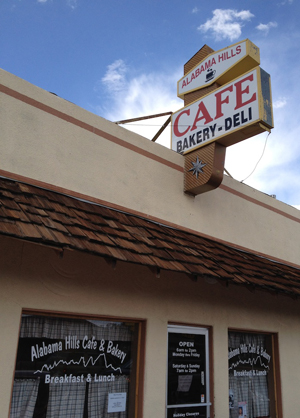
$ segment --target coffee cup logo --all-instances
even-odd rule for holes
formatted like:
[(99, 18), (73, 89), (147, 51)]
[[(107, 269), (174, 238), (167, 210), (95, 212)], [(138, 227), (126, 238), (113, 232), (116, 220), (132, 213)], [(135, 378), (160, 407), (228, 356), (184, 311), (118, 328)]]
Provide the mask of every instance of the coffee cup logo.
[(212, 68), (209, 68), (207, 71), (206, 77), (206, 81), (204, 82), (207, 82), (213, 79), (215, 75), (216, 71), (217, 70), (212, 70)]

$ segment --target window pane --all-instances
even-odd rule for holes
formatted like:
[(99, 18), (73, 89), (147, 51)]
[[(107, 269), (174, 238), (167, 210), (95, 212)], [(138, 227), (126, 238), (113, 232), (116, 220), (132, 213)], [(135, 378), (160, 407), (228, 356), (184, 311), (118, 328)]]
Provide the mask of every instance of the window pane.
[(128, 394), (135, 391), (137, 341), (138, 323), (130, 323), (32, 315), (22, 316), (10, 417), (38, 418), (36, 417), (55, 418), (59, 417), (76, 418), (105, 417), (128, 418), (130, 409), (135, 407), (129, 403), (135, 398)]
[(273, 368), (272, 335), (255, 333), (233, 332), (229, 332), (229, 349), (228, 353), (229, 365), (229, 404), (230, 418), (243, 417), (252, 418), (271, 417), (270, 411), (274, 409), (274, 389)]
[(209, 412), (209, 387), (208, 364), (208, 331), (202, 328), (178, 326), (169, 326), (168, 333), (168, 369), (167, 392), (167, 418), (187, 416), (207, 417)]

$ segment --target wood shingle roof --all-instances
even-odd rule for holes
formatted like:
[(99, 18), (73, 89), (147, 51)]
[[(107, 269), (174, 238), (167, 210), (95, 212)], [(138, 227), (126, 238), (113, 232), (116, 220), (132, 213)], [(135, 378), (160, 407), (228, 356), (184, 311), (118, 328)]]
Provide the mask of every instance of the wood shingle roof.
[(300, 269), (237, 248), (178, 228), (173, 228), (132, 214), (78, 199), (52, 191), (0, 177), (0, 234), (63, 249), (73, 249), (104, 257), (108, 260), (119, 260), (144, 265), (157, 270), (161, 269), (184, 273), (194, 278), (206, 277), (228, 283), (263, 289), (276, 293), (282, 293), (295, 297), (300, 296)]

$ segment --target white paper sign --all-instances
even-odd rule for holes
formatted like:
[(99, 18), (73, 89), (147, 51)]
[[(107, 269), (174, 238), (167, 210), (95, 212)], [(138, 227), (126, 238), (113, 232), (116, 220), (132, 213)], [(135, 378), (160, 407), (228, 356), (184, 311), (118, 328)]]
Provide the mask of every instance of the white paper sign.
[(109, 393), (108, 396), (108, 413), (118, 412), (122, 412), (126, 410), (126, 399), (127, 393), (125, 392), (121, 392), (123, 393)]

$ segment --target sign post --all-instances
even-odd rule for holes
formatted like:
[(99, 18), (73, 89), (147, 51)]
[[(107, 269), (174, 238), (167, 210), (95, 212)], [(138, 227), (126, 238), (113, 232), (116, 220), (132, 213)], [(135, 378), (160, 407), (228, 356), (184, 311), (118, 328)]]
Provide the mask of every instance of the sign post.
[(172, 116), (171, 148), (175, 151), (185, 155), (185, 172), (184, 191), (194, 195), (206, 192), (216, 188), (221, 184), (223, 177), (226, 147), (273, 128), (273, 120), (270, 76), (258, 66), (259, 62), (259, 50), (250, 40), (245, 40), (222, 50), (207, 54), (203, 51), (212, 51), (205, 46), (190, 60), (194, 65), (198, 55), (203, 59), (191, 68), (186, 64), (185, 68), (189, 68), (185, 75), (178, 83), (178, 96), (184, 99), (186, 106), (176, 112)]

